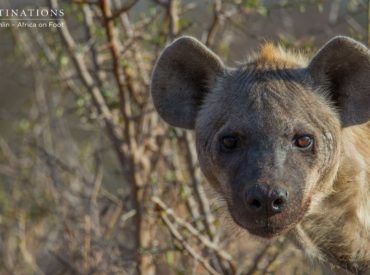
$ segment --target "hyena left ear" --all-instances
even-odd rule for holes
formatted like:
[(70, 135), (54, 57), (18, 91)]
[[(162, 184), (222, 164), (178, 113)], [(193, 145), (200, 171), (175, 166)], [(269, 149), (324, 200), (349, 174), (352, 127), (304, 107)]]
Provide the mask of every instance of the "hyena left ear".
[(154, 105), (161, 117), (172, 126), (188, 129), (194, 129), (197, 115), (204, 99), (211, 91), (211, 87), (216, 83), (218, 77), (224, 75), (226, 69), (219, 57), (198, 40), (192, 37), (184, 36), (176, 40), (166, 47), (159, 57), (153, 70), (151, 86), (151, 92)]
[(315, 84), (329, 90), (332, 99), (338, 107), (340, 114), (343, 127), (364, 123), (370, 120), (370, 50), (366, 47), (353, 39), (346, 37), (338, 36), (326, 43), (313, 58), (308, 67), (309, 72), (312, 77)]

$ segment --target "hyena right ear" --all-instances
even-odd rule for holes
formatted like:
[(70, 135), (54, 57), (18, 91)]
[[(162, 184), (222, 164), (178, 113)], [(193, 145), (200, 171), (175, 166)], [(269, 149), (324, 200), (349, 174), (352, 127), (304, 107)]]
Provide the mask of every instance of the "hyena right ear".
[(314, 57), (309, 65), (308, 69), (315, 83), (319, 86), (323, 87), (328, 90), (332, 99), (337, 106), (341, 117), (342, 126), (345, 127), (353, 125), (365, 123), (370, 121), (370, 51), (367, 47), (356, 41), (348, 37), (338, 36), (329, 41)]
[(205, 96), (210, 90), (217, 78), (224, 73), (225, 68), (220, 58), (200, 42), (194, 38), (185, 36), (178, 39), (165, 48), (163, 52), (158, 59), (154, 68), (151, 84), (151, 92), (155, 108), (164, 120), (173, 126), (190, 129), (194, 129), (196, 116), (199, 108)]

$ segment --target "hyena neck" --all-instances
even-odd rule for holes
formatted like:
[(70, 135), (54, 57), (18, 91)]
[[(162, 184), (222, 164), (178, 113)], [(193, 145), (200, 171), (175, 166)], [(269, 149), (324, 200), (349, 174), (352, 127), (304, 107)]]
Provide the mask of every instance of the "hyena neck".
[(333, 184), (333, 191), (319, 203), (297, 228), (296, 235), (308, 254), (322, 259), (326, 259), (352, 271), (362, 271), (367, 269), (370, 265), (370, 219), (370, 122), (366, 125), (353, 127), (343, 130), (342, 137), (342, 149), (340, 162), (338, 171)]
[[(351, 127), (347, 129), (343, 130), (342, 141), (342, 155), (340, 164), (336, 179), (334, 183), (334, 195), (349, 206), (347, 214), (357, 221), (358, 226), (363, 227), (370, 232), (370, 123), (368, 123), (363, 125)], [(339, 202), (337, 205), (341, 205)]]

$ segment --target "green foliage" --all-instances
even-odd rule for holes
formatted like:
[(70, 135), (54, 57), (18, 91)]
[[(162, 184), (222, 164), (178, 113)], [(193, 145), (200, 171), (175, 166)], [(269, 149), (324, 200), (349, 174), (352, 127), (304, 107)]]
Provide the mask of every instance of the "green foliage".
[(172, 251), (167, 251), (165, 255), (166, 255), (166, 260), (168, 265), (169, 264), (171, 266), (173, 266), (175, 263), (175, 253)]

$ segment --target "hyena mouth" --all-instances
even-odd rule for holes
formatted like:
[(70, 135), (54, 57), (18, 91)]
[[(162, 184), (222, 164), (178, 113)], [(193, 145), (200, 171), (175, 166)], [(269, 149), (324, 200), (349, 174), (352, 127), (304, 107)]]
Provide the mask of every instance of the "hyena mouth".
[(268, 239), (276, 237), (284, 234), (288, 232), (293, 229), (297, 224), (301, 222), (307, 210), (309, 204), (305, 204), (298, 213), (297, 213), (276, 219), (276, 216), (268, 217), (252, 217), (241, 212), (228, 205), (228, 211), (236, 225), (245, 230), (252, 235)]
[(282, 227), (278, 227), (269, 225), (264, 225), (266, 226), (256, 227), (243, 227), (251, 234), (264, 238), (273, 238), (281, 235), (284, 234), (290, 230), (295, 226), (293, 225), (291, 225)]
[(304, 205), (294, 218), (290, 217), (285, 217), (288, 219), (282, 219), (278, 222), (273, 222), (268, 218), (260, 220), (258, 224), (254, 223), (250, 224), (246, 220), (244, 225), (238, 221), (234, 217), (234, 221), (240, 226), (245, 229), (251, 234), (261, 237), (266, 238), (271, 238), (279, 236), (284, 234), (288, 232), (293, 229), (298, 224), (302, 221), (309, 207), (310, 203), (308, 202), (304, 204)]
[(246, 220), (235, 217), (232, 211), (231, 212), (229, 208), (229, 212), (232, 218), (236, 225), (243, 229), (244, 229), (249, 233), (256, 236), (264, 238), (271, 238), (276, 237), (285, 233), (294, 227), (295, 223), (291, 225), (281, 226), (273, 225), (269, 223), (267, 219), (262, 221), (260, 221), (256, 224), (257, 223), (252, 223), (252, 224)]

